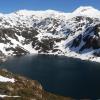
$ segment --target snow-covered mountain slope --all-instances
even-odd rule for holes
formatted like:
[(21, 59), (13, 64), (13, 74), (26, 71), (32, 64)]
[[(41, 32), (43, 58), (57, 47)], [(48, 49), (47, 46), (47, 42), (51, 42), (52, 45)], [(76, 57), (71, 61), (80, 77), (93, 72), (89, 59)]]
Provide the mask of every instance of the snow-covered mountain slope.
[(0, 53), (1, 57), (3, 56), (22, 55), (29, 53), (36, 53), (55, 54), (64, 55), (83, 59), (87, 59), (96, 61), (100, 62), (100, 57), (99, 59), (100, 53), (100, 11), (92, 7), (80, 7), (71, 13), (65, 13), (57, 11), (50, 10), (44, 11), (34, 11), (22, 10), (8, 14), (0, 14)]
[(90, 6), (86, 7), (82, 6), (78, 8), (73, 12), (73, 14), (77, 14), (80, 15), (78, 14), (89, 17), (93, 17), (96, 18), (94, 17), (99, 18), (100, 16), (100, 11)]

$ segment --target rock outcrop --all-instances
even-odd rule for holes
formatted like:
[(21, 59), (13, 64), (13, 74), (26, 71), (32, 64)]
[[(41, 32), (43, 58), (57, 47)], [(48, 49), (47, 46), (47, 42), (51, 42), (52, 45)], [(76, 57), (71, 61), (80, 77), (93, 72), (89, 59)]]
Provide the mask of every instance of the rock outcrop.
[(59, 96), (45, 91), (39, 82), (34, 80), (31, 80), (27, 78), (17, 75), (11, 73), (4, 69), (0, 70), (0, 76), (6, 77), (5, 78), (5, 79), (9, 78), (10, 79), (14, 79), (14, 82), (10, 81), (6, 82), (8, 81), (1, 82), (0, 80), (0, 100), (72, 100), (71, 98), (67, 97)]

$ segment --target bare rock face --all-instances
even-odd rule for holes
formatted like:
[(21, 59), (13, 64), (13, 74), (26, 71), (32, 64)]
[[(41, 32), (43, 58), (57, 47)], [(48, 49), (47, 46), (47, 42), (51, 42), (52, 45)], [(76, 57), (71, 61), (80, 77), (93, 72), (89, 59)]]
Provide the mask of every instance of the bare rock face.
[(96, 25), (92, 27), (88, 27), (83, 34), (78, 35), (73, 41), (71, 47), (72, 48), (73, 47), (75, 48), (80, 47), (76, 50), (80, 52), (81, 52), (85, 50), (85, 49), (89, 49), (92, 48), (93, 50), (98, 49), (100, 48), (100, 24), (96, 24)]

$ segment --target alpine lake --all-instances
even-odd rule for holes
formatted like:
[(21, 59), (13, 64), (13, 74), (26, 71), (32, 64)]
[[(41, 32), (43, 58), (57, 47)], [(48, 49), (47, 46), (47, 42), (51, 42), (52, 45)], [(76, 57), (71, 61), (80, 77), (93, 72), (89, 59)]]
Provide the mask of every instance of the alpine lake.
[(17, 57), (12, 57), (8, 59), (8, 60), (0, 65), (0, 68), (5, 68), (9, 71), (13, 72), (13, 73), (21, 75), (29, 78), (34, 80), (38, 80), (46, 91), (61, 95), (76, 98), (92, 98), (90, 99), (100, 98), (100, 63), (85, 61), (83, 61), (79, 59), (72, 58), (61, 56), (48, 55), (44, 55), (40, 54), (42, 55), (29, 55)]

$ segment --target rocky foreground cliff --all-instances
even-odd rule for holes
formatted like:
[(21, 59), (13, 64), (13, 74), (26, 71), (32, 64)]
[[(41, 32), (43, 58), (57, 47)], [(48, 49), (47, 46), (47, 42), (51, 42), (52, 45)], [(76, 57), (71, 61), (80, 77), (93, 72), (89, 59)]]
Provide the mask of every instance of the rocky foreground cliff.
[(100, 62), (100, 11), (92, 7), (79, 7), (74, 11), (70, 13), (65, 13), (57, 11), (52, 10), (40, 11), (34, 11), (22, 10), (18, 11), (8, 14), (0, 14), (0, 58), (2, 59), (8, 57), (6, 56), (11, 56), (18, 55), (16, 56), (35, 53), (36, 54), (44, 53), (47, 54), (53, 54), (62, 55), (89, 60), (96, 61)]
[(0, 100), (74, 100), (68, 97), (64, 97), (60, 96), (50, 93), (46, 92), (43, 88), (40, 83), (34, 80), (31, 80), (21, 76), (13, 74), (4, 69), (0, 70)]

